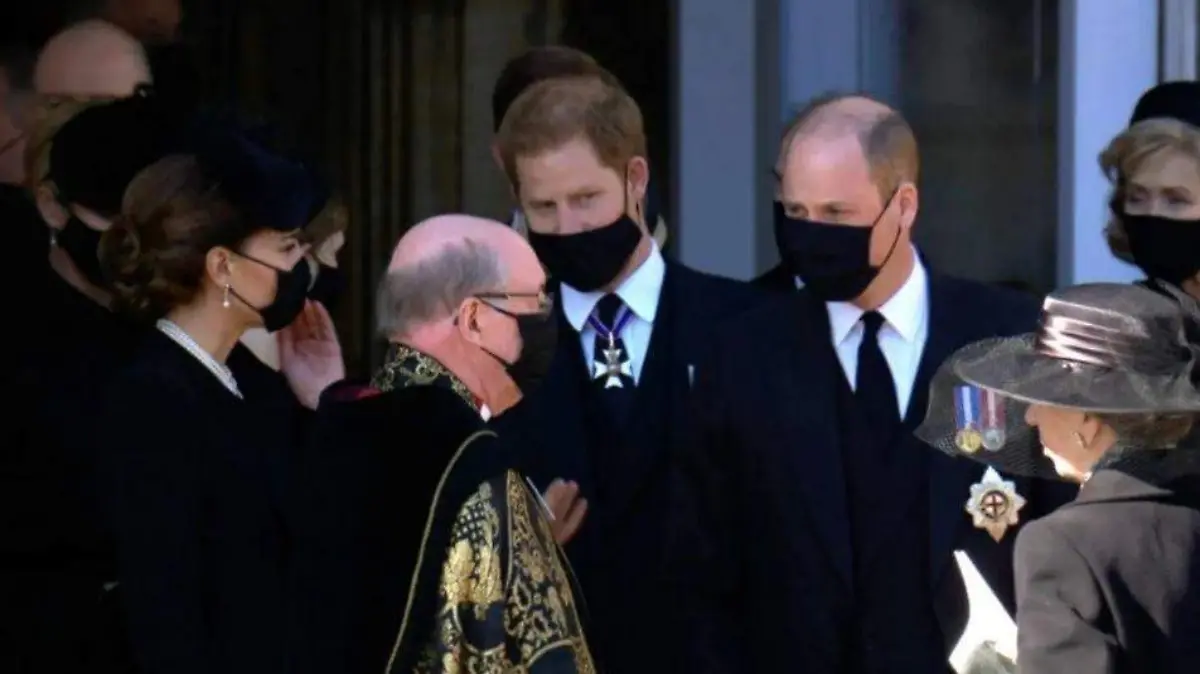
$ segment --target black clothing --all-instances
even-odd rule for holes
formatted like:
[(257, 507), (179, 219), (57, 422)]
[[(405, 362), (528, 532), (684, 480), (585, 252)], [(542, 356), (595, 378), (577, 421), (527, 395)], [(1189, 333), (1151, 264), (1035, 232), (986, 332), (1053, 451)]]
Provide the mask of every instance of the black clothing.
[(277, 673), (284, 669), (283, 627), (287, 613), (284, 588), (287, 539), (283, 523), (285, 473), (290, 451), (297, 441), (288, 415), (280, 419), (253, 397), (238, 398), (194, 356), (156, 329), (148, 334), (129, 368), (117, 376), (107, 398), (110, 403), (96, 440), (103, 451), (111, 493), (121, 595), (128, 614), (131, 644), (138, 664), (144, 674)]
[(754, 279), (752, 283), (763, 290), (779, 292), (794, 292), (797, 288), (795, 276), (785, 268), (782, 264), (778, 264)]
[(534, 674), (592, 672), (573, 590), (535, 499), (481, 418), (478, 406), (464, 385), (433, 359), (407, 347), (397, 347), (369, 388), (343, 382), (325, 392), (298, 470), (294, 519), (298, 531), (293, 579), (296, 600), (290, 631), (292, 673), (361, 674), (460, 671), (528, 671)]
[(1037, 522), (1030, 523), (1018, 535), (1016, 547), (1016, 583), (1019, 664), (1022, 674), (1080, 672), (1180, 674), (1200, 671), (1200, 644), (1195, 637), (1200, 629), (1200, 482), (1194, 449), (1139, 453), (1130, 449), (1125, 457), (1096, 470), (1073, 502)]
[[(966, 460), (955, 460), (922, 444), (911, 434), (925, 414), (930, 378), (945, 358), (962, 345), (987, 337), (1025, 332), (1035, 327), (1039, 308), (1034, 300), (978, 284), (929, 274), (929, 327), (906, 415), (896, 433), (864, 421), (861, 397), (852, 394), (832, 342), (826, 306), (803, 291), (784, 292), (739, 318), (713, 339), (711, 357), (696, 368), (695, 435), (681, 454), (680, 507), (671, 544), (684, 628), (692, 640), (686, 651), (688, 672), (798, 671), (833, 674), (947, 672), (947, 658), (967, 623), (967, 597), (952, 551), (963, 549), (1011, 611), (1011, 534), (999, 543), (972, 527), (964, 508), (971, 484), (979, 480), (985, 468)], [(1025, 521), (1065, 499), (1050, 486), (1020, 481), (1018, 490), (1030, 500), (1021, 514)]]
[(96, 471), (100, 451), (90, 431), (103, 405), (105, 389), (113, 375), (127, 362), (139, 331), (67, 284), (45, 264), (44, 250), (40, 271), (33, 272), (14, 287), (35, 289), (40, 294), (35, 310), (13, 314), (31, 319), (13, 325), (18, 348), (5, 372), (5, 387), (15, 395), (4, 408), (3, 449), (0, 453), (0, 671), (30, 674), (85, 670), (91, 672), (124, 671), (128, 664), (124, 653), (121, 621), (112, 594), (104, 588), (115, 578), (110, 542), (102, 510)]
[(858, 365), (856, 379), (855, 393), (870, 423), (878, 425), (881, 429), (892, 430), (900, 420), (899, 404), (896, 395), (896, 384), (879, 343), (879, 331), (886, 321), (878, 311), (865, 312), (861, 320), (864, 327), (862, 340), (858, 353)]
[[(846, 494), (846, 508), (852, 551), (851, 581), (854, 610), (844, 617), (846, 633), (842, 646), (849, 672), (944, 672), (944, 658), (931, 658), (929, 654), (942, 652), (941, 636), (931, 608), (933, 601), (928, 581), (929, 529), (907, 523), (928, 521), (926, 455), (905, 443), (912, 429), (900, 426), (894, 389), (885, 404), (891, 404), (892, 417), (887, 423), (874, 420), (869, 398), (863, 398), (863, 364), (860, 354), (858, 390), (852, 391), (845, 377), (837, 378), (836, 421)], [(837, 358), (831, 343), (829, 357)], [(895, 387), (888, 374), (886, 385)]]
[(628, 421), (621, 429), (613, 425), (601, 399), (605, 392), (593, 379), (593, 364), (585, 362), (581, 341), (559, 308), (560, 338), (554, 364), (542, 387), (497, 422), (502, 439), (515, 444), (524, 470), (542, 491), (556, 478), (576, 481), (590, 506), (576, 537), (564, 546), (586, 596), (591, 620), (590, 642), (606, 671), (626, 673), (677, 671), (679, 646), (672, 622), (664, 617), (668, 600), (666, 579), (675, 572), (665, 566), (668, 521), (675, 507), (669, 487), (674, 439), (687, 428), (692, 369), (719, 321), (737, 314), (761, 298), (750, 285), (697, 272), (668, 259), (649, 345), (631, 401)]

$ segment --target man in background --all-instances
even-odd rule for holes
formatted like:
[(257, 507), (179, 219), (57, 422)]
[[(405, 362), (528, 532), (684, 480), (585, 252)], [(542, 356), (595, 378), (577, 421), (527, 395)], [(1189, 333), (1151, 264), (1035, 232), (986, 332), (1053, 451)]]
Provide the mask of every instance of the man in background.
[[(549, 45), (531, 48), (508, 62), (495, 83), (492, 96), (493, 131), (498, 134), (503, 119), (515, 99), (524, 91), (536, 83), (556, 77), (589, 76), (598, 77), (610, 85), (623, 88), (619, 80), (588, 54), (566, 46)], [(668, 236), (667, 226), (661, 215), (657, 186), (652, 180), (648, 188), (646, 203), (646, 221), (652, 224), (652, 232), (655, 240), (660, 248), (665, 248)], [(519, 208), (513, 211), (510, 223), (513, 228), (524, 235), (528, 230), (524, 216)], [(494, 140), (492, 150), (493, 156), (499, 167), (504, 169)]]
[(90, 19), (67, 27), (51, 38), (40, 51), (34, 72), (34, 84), (38, 93), (47, 96), (68, 96), (81, 98), (108, 97), (118, 98), (132, 95), (138, 85), (151, 83), (152, 79), (144, 48), (133, 36), (111, 23), (97, 19)]
[[(143, 148), (152, 135), (142, 117), (124, 124), (99, 124), (90, 131), (78, 112), (96, 100), (125, 98), (121, 105), (141, 101), (127, 98), (149, 76), (138, 43), (117, 28), (99, 21), (68, 28), (46, 44), (33, 71), (40, 99), (25, 127), (25, 182), (43, 195), (44, 215), (31, 225), (42, 242), (37, 248), (19, 252), (27, 258), (4, 266), (6, 271), (27, 266), (28, 272), (6, 284), (17, 303), (13, 315), (26, 317), (13, 331), (19, 342), (13, 365), (5, 370), (7, 388), (17, 392), (17, 404), (5, 406), (3, 450), (0, 454), (0, 671), (54, 674), (71, 671), (128, 672), (125, 642), (113, 590), (111, 560), (93, 479), (95, 474), (87, 428), (100, 389), (120, 360), (108, 346), (134, 344), (134, 334), (109, 314), (83, 270), (98, 266), (99, 221), (84, 224), (69, 205), (83, 199), (54, 187), (54, 181), (98, 199), (97, 187), (110, 189), (103, 201), (118, 203), (125, 188), (118, 178), (129, 157)], [(93, 147), (106, 139), (113, 141), (104, 152)], [(57, 245), (47, 245), (54, 231)], [(74, 121), (76, 130), (62, 133)]]

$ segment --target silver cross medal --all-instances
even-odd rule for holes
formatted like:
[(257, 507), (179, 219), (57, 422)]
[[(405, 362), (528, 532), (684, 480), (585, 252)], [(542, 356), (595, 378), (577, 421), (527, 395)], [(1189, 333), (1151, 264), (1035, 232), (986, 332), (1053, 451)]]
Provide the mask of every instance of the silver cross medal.
[(607, 338), (607, 348), (602, 349), (604, 363), (594, 362), (594, 379), (606, 378), (604, 388), (622, 387), (621, 374), (632, 378), (631, 363), (625, 356), (622, 349), (616, 346), (614, 334), (610, 332)]

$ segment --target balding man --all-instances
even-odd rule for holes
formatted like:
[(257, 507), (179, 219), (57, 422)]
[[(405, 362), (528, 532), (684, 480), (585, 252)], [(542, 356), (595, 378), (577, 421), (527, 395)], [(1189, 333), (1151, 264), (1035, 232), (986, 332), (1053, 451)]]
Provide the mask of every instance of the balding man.
[[(925, 415), (930, 378), (945, 358), (967, 342), (1032, 330), (1038, 314), (1037, 302), (1009, 292), (927, 271), (910, 240), (919, 205), (917, 145), (911, 129), (900, 114), (875, 101), (857, 96), (834, 96), (810, 104), (786, 129), (777, 164), (776, 237), (790, 290), (744, 316), (714, 340), (714, 358), (696, 369), (696, 443), (686, 457), (684, 492), (694, 498), (699, 516), (678, 526), (682, 537), (675, 545), (693, 639), (691, 672), (802, 672), (824, 674), (925, 674), (949, 671), (948, 657), (967, 621), (967, 596), (951, 552), (964, 549), (1012, 610), (1011, 534), (998, 541), (973, 526), (963, 507), (983, 469), (933, 451), (911, 435)], [(1020, 515), (1029, 520), (1046, 500), (1020, 485), (1029, 501)]]
[(392, 346), (368, 388), (344, 383), (327, 392), (317, 415), (315, 451), (299, 470), (296, 557), (298, 591), (294, 643), (296, 672), (515, 672), (581, 673), (595, 671), (582, 631), (577, 597), (546, 520), (546, 507), (512, 465), (484, 421), (509, 409), (521, 396), (521, 387), (539, 379), (556, 333), (544, 290), (546, 279), (535, 255), (523, 238), (499, 222), (458, 215), (436, 217), (412, 228), (399, 242), (378, 292), (377, 322)]
[(144, 49), (139, 41), (114, 24), (101, 20), (87, 20), (68, 27), (50, 39), (39, 54), (34, 73), (34, 82), (37, 93), (45, 95), (84, 98), (110, 97), (119, 98), (132, 95), (138, 86), (151, 83), (151, 73)]

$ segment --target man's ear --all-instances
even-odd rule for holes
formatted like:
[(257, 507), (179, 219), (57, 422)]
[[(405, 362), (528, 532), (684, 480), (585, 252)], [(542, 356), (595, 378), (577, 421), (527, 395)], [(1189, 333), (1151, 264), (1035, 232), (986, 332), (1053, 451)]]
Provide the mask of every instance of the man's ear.
[(482, 344), (482, 335), (479, 325), (478, 309), (481, 303), (472, 298), (463, 302), (455, 315), (455, 326), (464, 340), (475, 345)]
[(35, 195), (36, 204), (40, 214), (45, 223), (54, 230), (62, 230), (70, 218), (70, 214), (66, 207), (59, 202), (52, 186), (46, 183), (42, 183), (36, 188)]
[(900, 224), (905, 229), (911, 229), (915, 221), (919, 208), (919, 193), (916, 185), (910, 182), (904, 182), (899, 186), (896, 196), (900, 210)]
[(505, 168), (498, 143), (493, 141), (490, 148), (492, 157), (499, 170), (503, 173), (505, 172)]
[(629, 183), (630, 195), (638, 204), (644, 204), (647, 195), (649, 172), (648, 161), (643, 157), (633, 157), (629, 163), (627, 171), (627, 179)]

